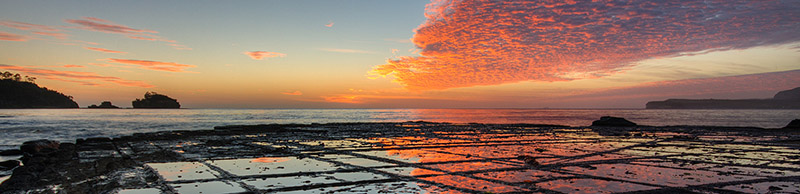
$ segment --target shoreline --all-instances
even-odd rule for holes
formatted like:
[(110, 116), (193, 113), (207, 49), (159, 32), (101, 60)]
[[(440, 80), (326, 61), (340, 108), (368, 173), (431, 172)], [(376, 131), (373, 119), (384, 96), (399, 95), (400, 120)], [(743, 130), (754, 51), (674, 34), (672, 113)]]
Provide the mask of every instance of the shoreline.
[[(626, 174), (609, 177), (592, 175), (587, 179), (584, 171), (577, 172), (574, 168), (586, 168), (641, 166), (642, 162), (655, 162), (654, 168), (664, 168), (666, 164), (676, 161), (720, 165), (731, 161), (731, 166), (783, 172), (785, 180), (800, 182), (800, 159), (787, 153), (785, 149), (800, 150), (800, 130), (778, 128), (697, 126), (658, 126), (604, 127), (594, 126), (574, 127), (554, 125), (520, 124), (439, 123), (420, 121), (407, 122), (237, 125), (215, 127), (209, 130), (183, 130), (140, 133), (114, 138), (97, 138), (79, 139), (72, 143), (47, 143), (21, 159), (25, 165), (14, 169), (13, 175), (0, 186), (0, 190), (12, 193), (27, 192), (40, 193), (57, 190), (69, 192), (102, 192), (129, 191), (159, 193), (192, 192), (182, 184), (202, 185), (221, 183), (236, 185), (225, 191), (244, 192), (312, 191), (350, 186), (383, 186), (387, 183), (402, 182), (407, 184), (390, 190), (401, 191), (405, 189), (453, 191), (469, 193), (492, 192), (565, 192), (546, 185), (569, 180), (604, 180), (611, 184), (632, 186), (610, 192), (688, 191), (729, 190), (739, 182), (720, 182), (708, 181), (721, 186), (717, 187), (685, 185), (679, 188), (666, 183), (624, 178)], [(284, 166), (278, 173), (253, 174), (234, 166), (218, 164), (228, 162), (254, 161), (265, 157), (270, 159), (340, 166), (303, 172), (303, 167)], [(695, 147), (715, 150), (711, 155), (737, 151), (721, 145), (764, 147), (744, 152), (745, 156), (749, 153), (771, 152), (770, 164), (748, 163), (736, 164), (737, 160), (759, 160), (737, 155), (722, 155), (733, 159), (704, 158), (703, 154), (674, 153), (675, 147)], [(525, 173), (533, 170), (544, 173), (569, 174), (582, 174), (571, 178), (543, 178), (526, 183), (522, 180), (505, 180), (483, 177), (482, 173)], [(290, 186), (260, 187), (254, 180), (298, 176), (311, 182)], [(186, 178), (173, 177), (169, 167), (194, 165), (207, 171), (205, 175), (182, 172)], [(411, 162), (389, 155), (370, 155), (364, 153), (383, 152), (413, 153), (421, 152), (434, 154), (421, 156), (417, 162)], [(382, 177), (381, 181), (347, 180), (338, 176), (360, 172), (365, 176)], [(431, 171), (439, 175), (384, 172), (391, 167), (408, 168), (410, 172)], [(487, 187), (474, 188), (453, 183), (461, 179), (473, 180)], [(751, 176), (729, 170), (719, 170), (723, 177)], [(487, 165), (464, 173), (452, 168), (471, 168), (476, 162)], [(496, 147), (537, 148), (531, 151), (497, 150)], [(451, 155), (459, 159), (440, 161), (435, 153)], [(774, 178), (762, 177), (762, 182), (746, 183), (752, 185), (774, 182)], [(334, 182), (314, 179), (315, 175), (333, 177)], [(611, 148), (585, 148), (593, 144), (608, 144)], [(573, 148), (584, 154), (574, 155), (560, 146)], [(597, 190), (601, 185), (584, 188)], [(460, 152), (460, 148), (473, 152)], [(550, 147), (541, 145), (560, 145)]]

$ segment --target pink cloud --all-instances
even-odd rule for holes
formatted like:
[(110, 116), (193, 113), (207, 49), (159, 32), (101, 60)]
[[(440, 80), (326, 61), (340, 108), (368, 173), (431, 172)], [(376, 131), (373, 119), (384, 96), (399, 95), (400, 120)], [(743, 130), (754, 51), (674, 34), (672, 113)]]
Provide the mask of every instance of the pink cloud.
[(91, 17), (84, 17), (83, 20), (70, 19), (64, 20), (68, 23), (76, 24), (82, 26), (84, 29), (107, 33), (130, 34), (135, 35), (154, 36), (153, 33), (159, 33), (156, 31), (144, 29), (137, 29), (126, 26), (113, 23), (109, 21)]
[[(98, 18), (90, 17), (85, 17), (82, 19), (69, 19), (65, 20), (65, 22), (74, 24), (79, 25), (81, 29), (107, 33), (119, 34), (124, 35), (128, 38), (140, 40), (154, 41), (158, 41), (171, 43), (175, 43), (178, 41), (167, 39), (163, 37), (156, 35), (158, 32), (153, 30), (132, 28), (124, 25), (117, 24), (113, 22), (106, 20)], [(182, 45), (178, 46), (170, 45), (175, 48), (181, 50), (190, 50), (190, 48)]]
[(100, 51), (98, 52), (113, 53), (125, 53), (127, 52), (119, 51), (111, 50), (107, 49), (92, 47), (83, 47), (89, 50)]
[(145, 82), (139, 81), (126, 80), (118, 77), (106, 76), (99, 75), (95, 73), (89, 72), (61, 71), (42, 69), (24, 67), (0, 64), (0, 69), (10, 70), (28, 73), (39, 77), (39, 78), (79, 83), (83, 85), (97, 86), (102, 85), (91, 81), (100, 81), (112, 83), (119, 85), (133, 87), (140, 87), (147, 88), (156, 87)]
[(184, 70), (187, 68), (192, 68), (197, 66), (192, 65), (182, 64), (171, 62), (164, 62), (144, 60), (120, 59), (109, 58), (105, 61), (116, 63), (138, 66), (143, 69), (172, 72), (189, 72)]
[(243, 53), (249, 56), (253, 59), (257, 60), (261, 60), (265, 58), (284, 57), (286, 56), (286, 54), (274, 52), (262, 51), (248, 51), (250, 52), (245, 52)]
[(296, 96), (303, 95), (303, 93), (299, 91), (295, 91), (293, 92), (282, 92), (281, 94), (287, 95), (291, 95)]
[(332, 22), (330, 22), (324, 26), (328, 27), (332, 27), (334, 24), (335, 23), (331, 21)]
[(32, 31), (48, 31), (52, 32), (61, 31), (61, 30), (56, 28), (44, 25), (33, 24), (21, 22), (11, 21), (0, 21), (0, 25), (17, 29), (21, 30)]
[(0, 32), (0, 40), (9, 41), (27, 41), (28, 39), (26, 36), (9, 33), (1, 31)]
[(437, 0), (426, 6), (427, 21), (416, 29), (412, 42), (422, 51), (419, 56), (408, 56), (388, 60), (385, 64), (374, 67), (370, 74), (378, 77), (392, 75), (397, 82), (409, 89), (424, 90), (504, 84), (525, 81), (565, 81), (601, 77), (617, 73), (643, 60), (661, 57), (672, 57), (709, 50), (724, 50), (749, 48), (759, 46), (785, 44), (800, 41), (800, 13), (800, 4), (793, 1), (752, 1), (748, 0), (704, 1), (677, 0), (673, 1), (509, 1)]
[(147, 37), (137, 36), (127, 36), (128, 38), (141, 40), (154, 41), (158, 40), (159, 39)]
[(62, 33), (44, 32), (34, 32), (32, 33), (46, 36), (50, 36), (55, 38), (64, 40), (67, 39), (68, 34)]

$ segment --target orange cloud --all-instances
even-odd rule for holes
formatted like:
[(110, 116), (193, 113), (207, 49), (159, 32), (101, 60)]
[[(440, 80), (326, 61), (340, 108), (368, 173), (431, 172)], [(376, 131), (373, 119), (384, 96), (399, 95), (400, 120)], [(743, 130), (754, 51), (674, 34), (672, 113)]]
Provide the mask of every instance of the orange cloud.
[(100, 84), (90, 81), (100, 81), (112, 83), (119, 85), (133, 87), (140, 87), (147, 88), (156, 87), (145, 82), (139, 81), (125, 80), (119, 77), (105, 76), (99, 75), (95, 73), (89, 72), (61, 71), (32, 68), (0, 64), (0, 69), (10, 70), (22, 72), (38, 76), (39, 78), (71, 82), (92, 86), (99, 86)]
[(295, 95), (293, 96), (303, 95), (303, 93), (299, 91), (295, 91), (293, 92), (283, 92), (280, 94), (289, 95)]
[(163, 62), (144, 60), (120, 59), (109, 58), (105, 61), (116, 63), (138, 66), (143, 69), (172, 72), (189, 72), (184, 70), (187, 68), (192, 68), (197, 66), (192, 65), (182, 64), (171, 62)]
[(27, 37), (25, 36), (9, 33), (1, 31), (0, 32), (0, 40), (9, 41), (27, 41)]
[(114, 53), (125, 53), (127, 52), (119, 51), (111, 50), (107, 49), (92, 47), (83, 47), (89, 50), (100, 51), (98, 52)]
[(375, 66), (369, 75), (380, 77), (392, 74), (396, 81), (408, 89), (417, 90), (441, 89), (531, 81), (562, 81), (601, 77), (616, 73), (633, 65), (638, 61), (659, 57), (671, 57), (708, 50), (723, 50), (748, 48), (757, 46), (783, 44), (800, 41), (800, 16), (796, 10), (800, 10), (800, 4), (790, 1), (755, 1), (741, 0), (719, 1), (579, 1), (458, 1), (443, 0), (431, 2), (426, 8), (427, 21), (416, 29), (412, 42), (422, 50), (419, 57), (402, 57), (388, 60), (386, 64)]
[(332, 22), (330, 22), (324, 26), (328, 27), (332, 27), (334, 24), (335, 23), (331, 21)]
[(250, 52), (245, 52), (243, 53), (249, 56), (253, 59), (257, 60), (261, 60), (265, 58), (284, 57), (286, 56), (286, 54), (274, 52), (262, 51), (248, 51)]
[(69, 68), (85, 68), (85, 66), (80, 65), (76, 65), (68, 64), (67, 65), (63, 65), (62, 67)]

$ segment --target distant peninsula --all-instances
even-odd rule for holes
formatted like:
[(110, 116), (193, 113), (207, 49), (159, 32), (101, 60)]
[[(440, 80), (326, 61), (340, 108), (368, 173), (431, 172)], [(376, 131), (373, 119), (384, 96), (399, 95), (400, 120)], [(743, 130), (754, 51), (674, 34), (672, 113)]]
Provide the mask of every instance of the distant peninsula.
[(646, 104), (646, 109), (800, 109), (800, 87), (789, 90), (779, 91), (772, 99), (670, 99), (663, 101), (651, 101)]
[(157, 109), (155, 108), (162, 109), (177, 109), (181, 107), (178, 101), (165, 95), (159, 94), (155, 92), (146, 92), (143, 99), (135, 99), (132, 103), (133, 108), (144, 108)]
[(78, 104), (71, 97), (56, 91), (41, 87), (34, 83), (35, 78), (26, 76), (24, 78), (19, 74), (15, 74), (8, 72), (1, 73), (0, 82), (0, 108), (7, 109), (40, 108), (79, 108)]

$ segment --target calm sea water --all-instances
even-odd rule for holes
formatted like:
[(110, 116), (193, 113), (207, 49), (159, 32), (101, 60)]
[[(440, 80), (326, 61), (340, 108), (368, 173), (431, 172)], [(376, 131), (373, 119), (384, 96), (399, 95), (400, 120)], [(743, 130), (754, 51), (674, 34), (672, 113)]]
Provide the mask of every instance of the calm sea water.
[(25, 141), (40, 139), (50, 139), (62, 141), (73, 141), (78, 138), (95, 137), (115, 137), (135, 133), (168, 130), (194, 130), (211, 129), (215, 126), (230, 125), (264, 124), (277, 123), (281, 124), (294, 123), (306, 124), (313, 123), (348, 122), (396, 122), (420, 120), (438, 122), (467, 123), (471, 122), (482, 123), (519, 123), (552, 124), (575, 126), (588, 126), (594, 120), (606, 115), (622, 117), (642, 125), (703, 125), (726, 126), (751, 126), (769, 128), (783, 127), (792, 120), (800, 117), (800, 110), (603, 110), (522, 109), (190, 109), (164, 110), (142, 109), (0, 109), (0, 149), (15, 147)]

